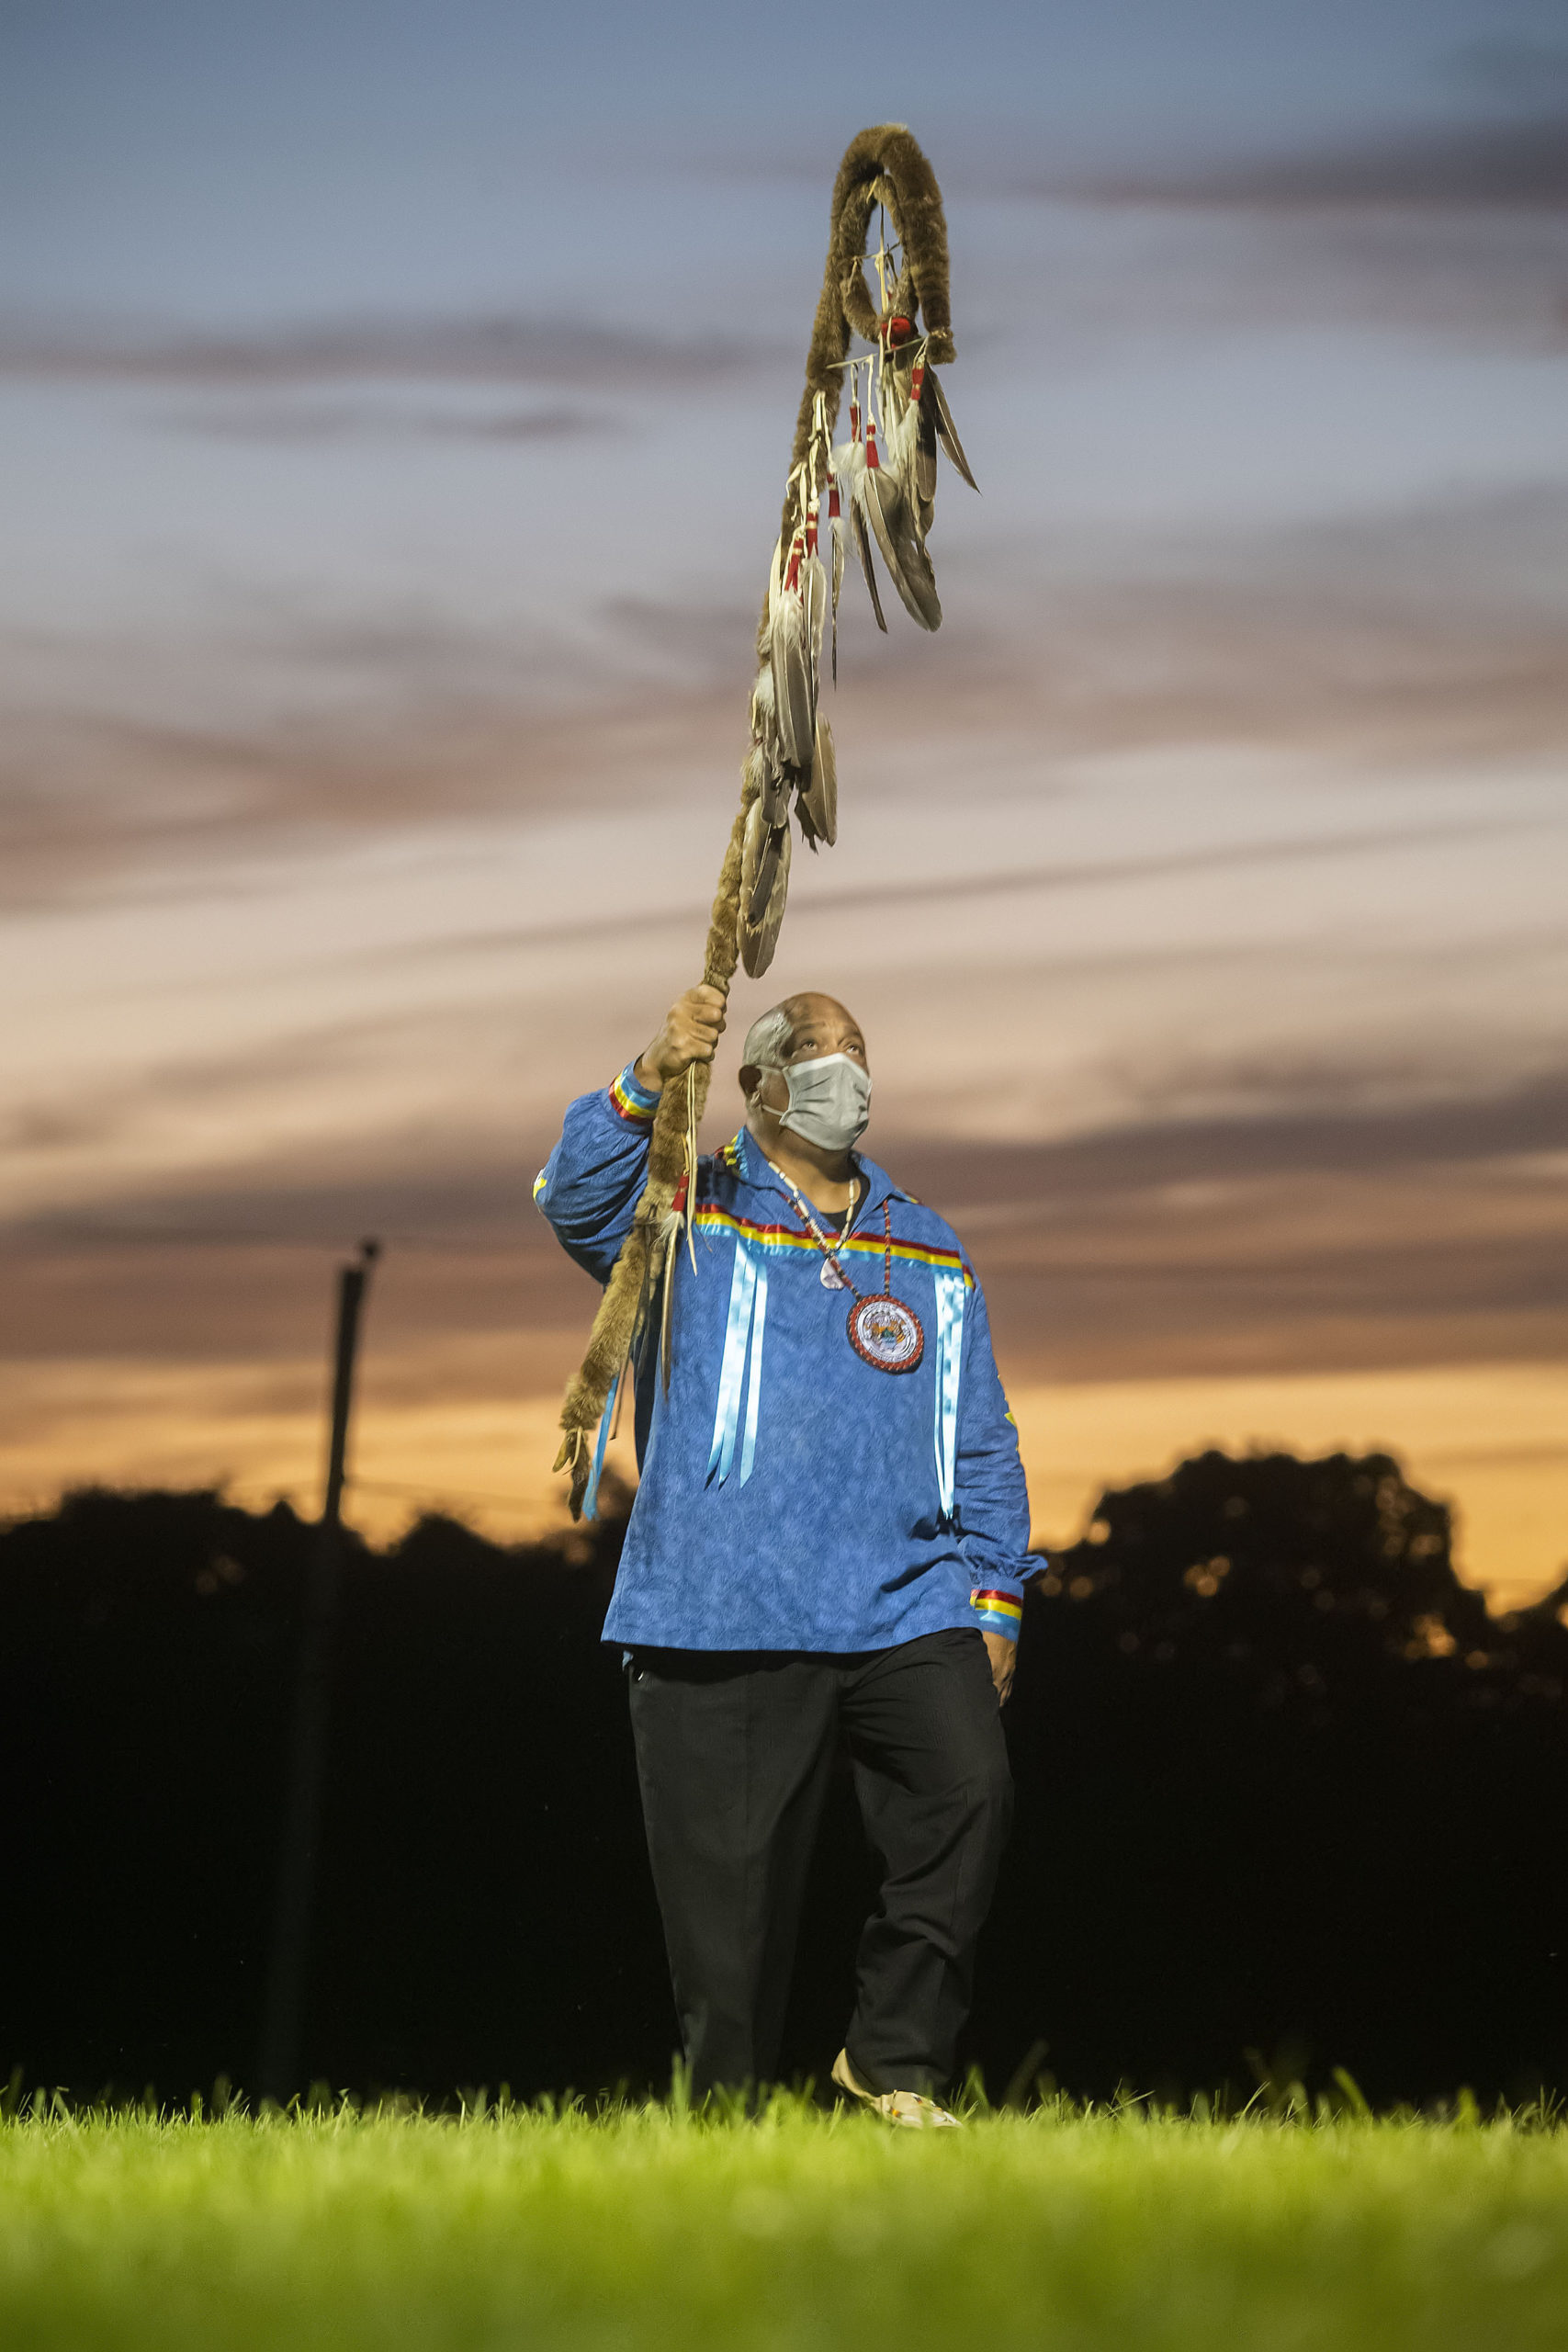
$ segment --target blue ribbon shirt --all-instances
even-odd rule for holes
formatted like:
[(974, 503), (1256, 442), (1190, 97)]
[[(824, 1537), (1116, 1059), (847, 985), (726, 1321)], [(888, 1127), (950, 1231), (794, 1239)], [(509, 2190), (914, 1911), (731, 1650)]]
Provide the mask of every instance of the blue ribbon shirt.
[[(640, 1478), (604, 1635), (614, 1643), (713, 1650), (869, 1651), (965, 1624), (1017, 1638), (1024, 1581), (1045, 1564), (1029, 1551), (1029, 1510), (1015, 1428), (997, 1371), (983, 1293), (951, 1227), (856, 1154), (862, 1193), (850, 1234), (834, 1246), (863, 1295), (884, 1289), (885, 1204), (892, 1217), (892, 1292), (919, 1317), (925, 1349), (913, 1371), (888, 1374), (862, 1360), (847, 1335), (852, 1294), (822, 1284), (823, 1257), (753, 1137), (744, 1129), (719, 1154), (701, 1159), (693, 1216), (696, 1272), (683, 1247), (673, 1269), (671, 1379), (666, 1392), (649, 1343), (637, 1381), (636, 1428)], [(655, 1102), (626, 1069), (608, 1088), (574, 1102), (534, 1195), (569, 1255), (603, 1283), (607, 1279), (642, 1191)], [(600, 1431), (594, 1482), (615, 1400)]]

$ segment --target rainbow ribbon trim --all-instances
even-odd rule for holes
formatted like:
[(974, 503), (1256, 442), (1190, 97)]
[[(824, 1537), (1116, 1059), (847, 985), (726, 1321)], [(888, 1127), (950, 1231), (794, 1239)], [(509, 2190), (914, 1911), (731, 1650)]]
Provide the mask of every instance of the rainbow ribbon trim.
[(657, 1107), (658, 1096), (648, 1091), (637, 1082), (633, 1074), (635, 1065), (627, 1065), (611, 1083), (608, 1091), (611, 1106), (624, 1121), (636, 1125), (651, 1125)]
[(1014, 1641), (1018, 1640), (1021, 1621), (1021, 1597), (1002, 1590), (991, 1589), (973, 1589), (970, 1596), (971, 1603), (983, 1631), (999, 1634)]
[[(692, 1221), (698, 1233), (733, 1234), (739, 1241), (770, 1250), (785, 1250), (814, 1258), (818, 1247), (811, 1236), (799, 1228), (743, 1219), (712, 1204), (698, 1207)], [(891, 1248), (894, 1260), (931, 1267), (961, 1279), (965, 1288), (973, 1288), (974, 1278), (958, 1253), (895, 1239)], [(836, 1254), (882, 1260), (886, 1246), (883, 1235), (868, 1233), (834, 1240)]]

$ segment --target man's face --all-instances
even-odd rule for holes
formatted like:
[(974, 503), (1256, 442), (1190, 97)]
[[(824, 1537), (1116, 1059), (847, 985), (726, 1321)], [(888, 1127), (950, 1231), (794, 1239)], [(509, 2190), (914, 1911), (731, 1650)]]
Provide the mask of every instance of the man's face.
[[(786, 1001), (784, 1009), (790, 1022), (790, 1035), (782, 1057), (787, 1067), (842, 1053), (870, 1074), (867, 1053), (860, 1025), (840, 1003), (828, 996), (809, 991)], [(775, 1114), (788, 1108), (788, 1088), (780, 1071), (772, 1069), (761, 1077), (761, 1105)]]

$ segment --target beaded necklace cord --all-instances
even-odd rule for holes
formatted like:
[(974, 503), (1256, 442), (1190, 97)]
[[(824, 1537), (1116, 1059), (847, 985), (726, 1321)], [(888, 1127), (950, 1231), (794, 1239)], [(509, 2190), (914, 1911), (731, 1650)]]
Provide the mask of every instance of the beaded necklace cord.
[[(831, 1272), (838, 1289), (846, 1289), (855, 1302), (849, 1311), (849, 1344), (873, 1371), (914, 1371), (926, 1351), (926, 1338), (915, 1308), (894, 1295), (894, 1204), (882, 1201), (882, 1288), (870, 1299), (844, 1273), (844, 1262), (782, 1168), (775, 1170), (789, 1188), (795, 1213), (823, 1256), (823, 1285)], [(847, 1233), (855, 1204), (852, 1201), (843, 1222)]]
[[(795, 1209), (841, 1283), (858, 1300), (863, 1296), (848, 1274), (832, 1242), (818, 1226), (798, 1189), (785, 1172), (770, 1160), (769, 1164), (780, 1177), (788, 1189)], [(884, 1295), (891, 1294), (891, 1253), (892, 1246), (890, 1205), (885, 1202), (885, 1273)], [(841, 1239), (847, 1237), (861, 1194), (859, 1178), (852, 1180), (854, 1190), (846, 1216)]]
[[(813, 1216), (802, 1195), (787, 1175), (769, 1161), (788, 1189), (792, 1204), (824, 1258), (823, 1281), (826, 1285), (829, 1268), (855, 1299), (847, 1321), (847, 1337), (859, 1356), (878, 1372), (895, 1374), (912, 1372), (923, 1359), (924, 1333), (919, 1317), (906, 1303), (894, 1297), (891, 1287), (892, 1235), (890, 1201), (884, 1201), (885, 1245), (884, 1290), (872, 1297), (861, 1292), (849, 1276), (834, 1247)], [(855, 1204), (852, 1200), (846, 1216), (846, 1234)]]

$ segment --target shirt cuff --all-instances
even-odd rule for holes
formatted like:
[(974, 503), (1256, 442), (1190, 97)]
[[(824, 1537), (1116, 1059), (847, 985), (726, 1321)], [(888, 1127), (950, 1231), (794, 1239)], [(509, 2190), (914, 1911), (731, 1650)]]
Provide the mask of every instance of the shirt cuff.
[(1017, 1642), (1021, 1631), (1022, 1603), (1021, 1595), (998, 1589), (976, 1588), (970, 1592), (971, 1606), (981, 1630)]
[(659, 1101), (658, 1094), (648, 1091), (635, 1080), (635, 1063), (626, 1066), (612, 1082), (608, 1090), (608, 1097), (612, 1107), (623, 1121), (635, 1125), (649, 1125), (653, 1120)]

